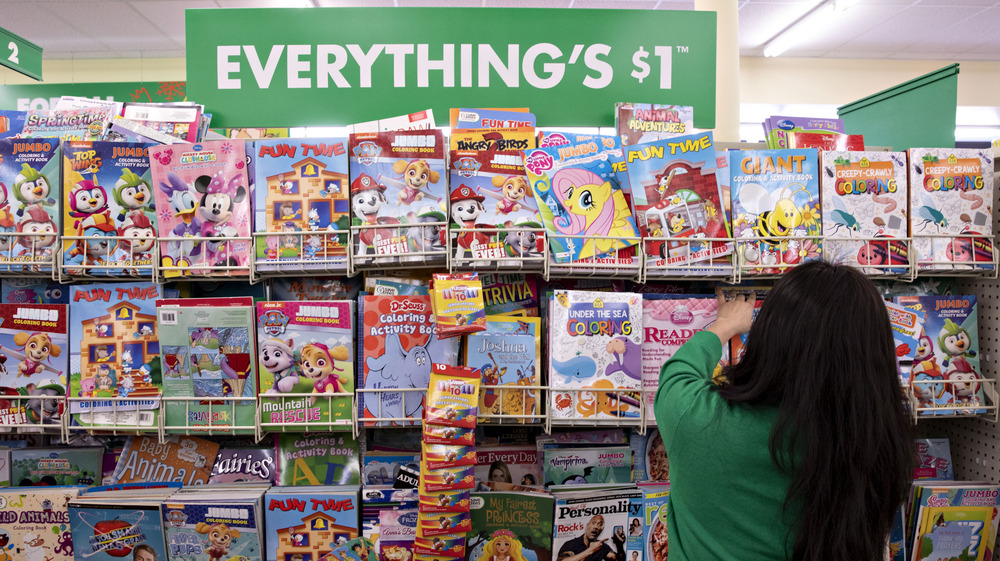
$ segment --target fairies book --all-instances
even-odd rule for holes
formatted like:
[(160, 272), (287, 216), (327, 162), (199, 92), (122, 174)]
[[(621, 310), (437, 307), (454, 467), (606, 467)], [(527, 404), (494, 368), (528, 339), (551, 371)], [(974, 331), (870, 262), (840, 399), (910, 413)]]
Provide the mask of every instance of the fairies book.
[(189, 275), (234, 276), (248, 276), (247, 266), (252, 253), (250, 238), (251, 208), (244, 143), (235, 139), (197, 143), (154, 146), (150, 148), (150, 159), (160, 241), (160, 257), (164, 278), (172, 278)]
[[(347, 138), (311, 138), (307, 139), (269, 139), (256, 141), (253, 145), (255, 204), (255, 232), (286, 233), (256, 239), (256, 267), (260, 270), (276, 270), (284, 260), (296, 271), (319, 267), (309, 261), (322, 262), (325, 269), (332, 263), (347, 266), (347, 231), (350, 226)], [(308, 234), (292, 234), (292, 232), (308, 232)], [(344, 233), (332, 234), (336, 230)]]
[(642, 299), (641, 294), (555, 290), (549, 306), (549, 380), (552, 398), (552, 415), (557, 418), (638, 418), (640, 410), (642, 327)]
[(903, 273), (909, 260), (907, 243), (898, 239), (908, 237), (906, 154), (901, 152), (845, 151), (823, 151), (822, 156), (822, 207), (823, 229), (826, 234), (826, 259), (834, 263), (860, 267), (868, 274)]
[[(259, 386), (262, 415), (261, 422), (297, 427), (299, 431), (308, 429), (313, 422), (329, 428), (333, 423), (350, 427), (352, 416), (352, 396), (328, 397), (328, 394), (354, 394), (354, 301), (317, 301), (312, 302), (258, 302), (256, 306)], [(290, 397), (282, 394), (300, 394)]]
[(51, 273), (55, 264), (54, 253), (58, 252), (57, 239), (59, 229), (58, 224), (62, 207), (59, 189), (59, 163), (58, 152), (60, 141), (54, 138), (22, 139), (0, 139), (0, 176), (3, 180), (0, 184), (0, 234), (15, 234), (10, 236), (0, 235), (0, 272)]

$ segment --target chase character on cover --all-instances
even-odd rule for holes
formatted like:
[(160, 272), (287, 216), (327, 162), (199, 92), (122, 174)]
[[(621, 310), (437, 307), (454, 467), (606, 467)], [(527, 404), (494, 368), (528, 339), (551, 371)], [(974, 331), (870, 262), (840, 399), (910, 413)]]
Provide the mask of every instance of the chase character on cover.
[(625, 561), (626, 557), (624, 549), (625, 539), (624, 531), (620, 528), (615, 530), (611, 538), (615, 546), (614, 550), (606, 543), (609, 538), (599, 539), (604, 529), (604, 519), (602, 515), (595, 515), (587, 522), (584, 533), (580, 536), (564, 543), (558, 553), (557, 561)]

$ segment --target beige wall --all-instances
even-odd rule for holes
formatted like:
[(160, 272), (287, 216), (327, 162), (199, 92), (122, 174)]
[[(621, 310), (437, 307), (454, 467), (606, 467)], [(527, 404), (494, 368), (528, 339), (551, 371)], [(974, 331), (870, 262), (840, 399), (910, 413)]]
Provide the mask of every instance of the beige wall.
[[(147, 59), (59, 60), (43, 60), (44, 83), (109, 82), (172, 81), (184, 81), (186, 76), (185, 58), (149, 58)], [(0, 85), (33, 84), (37, 82), (14, 72), (4, 69), (0, 74)]]

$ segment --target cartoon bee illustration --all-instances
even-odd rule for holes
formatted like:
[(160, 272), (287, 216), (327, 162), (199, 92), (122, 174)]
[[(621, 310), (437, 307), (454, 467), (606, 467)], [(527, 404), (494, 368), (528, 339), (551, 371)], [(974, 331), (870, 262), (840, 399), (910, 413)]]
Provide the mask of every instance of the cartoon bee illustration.
[[(800, 183), (791, 183), (779, 190), (770, 192), (757, 183), (747, 183), (741, 189), (738, 196), (739, 202), (748, 215), (748, 221), (752, 223), (751, 229), (754, 237), (770, 245), (778, 245), (781, 241), (776, 238), (790, 237), (803, 223), (803, 218), (793, 199), (797, 193), (804, 193), (807, 198), (811, 198), (806, 186)], [(749, 245), (746, 250), (758, 257), (761, 250)], [(747, 255), (748, 261), (756, 260)]]

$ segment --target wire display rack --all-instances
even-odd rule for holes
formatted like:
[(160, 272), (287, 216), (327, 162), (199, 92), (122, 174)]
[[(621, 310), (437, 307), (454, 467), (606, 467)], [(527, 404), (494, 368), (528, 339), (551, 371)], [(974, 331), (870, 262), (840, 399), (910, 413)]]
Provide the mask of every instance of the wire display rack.
[(0, 433), (51, 433), (62, 434), (62, 425), (68, 416), (65, 397), (61, 395), (38, 391), (35, 395), (0, 395), (0, 411), (2, 411), (3, 421), (0, 425)]
[(52, 222), (52, 231), (47, 229), (40, 233), (26, 232), (6, 232), (0, 233), (0, 277), (42, 277), (56, 279), (56, 251), (58, 234), (54, 229), (56, 223)]
[(379, 270), (389, 267), (420, 268), (439, 268), (446, 271), (449, 267), (450, 237), (441, 234), (447, 229), (447, 222), (440, 221), (408, 224), (391, 224), (357, 225), (351, 227), (350, 255), (348, 276), (354, 276), (358, 271)]
[(645, 434), (646, 429), (645, 416), (645, 403), (641, 388), (592, 388), (571, 388), (559, 386), (550, 386), (549, 417), (545, 433), (550, 433), (553, 427), (572, 427), (576, 428), (613, 426), (636, 428), (640, 434)]
[[(998, 258), (995, 236), (969, 233), (954, 235), (922, 235), (913, 237), (916, 266), (916, 276), (982, 277), (993, 279), (998, 278)], [(944, 258), (934, 257), (940, 252), (944, 253)]]
[(545, 229), (520, 227), (509, 228), (454, 228), (450, 230), (450, 247), (454, 250), (450, 263), (450, 272), (507, 272), (544, 273), (548, 260), (548, 245), (545, 240)]
[[(172, 397), (163, 396), (161, 400), (162, 406), (159, 417), (158, 433), (161, 442), (170, 434), (197, 435), (213, 434), (232, 435), (259, 435), (259, 419), (256, 406), (256, 397), (231, 396), (223, 397)], [(184, 424), (169, 424), (168, 418), (176, 415), (177, 410), (183, 411)], [(249, 411), (252, 424), (238, 424), (239, 412)], [(192, 420), (198, 421), (192, 424)]]
[[(56, 259), (58, 283), (68, 283), (83, 280), (147, 280), (158, 283), (158, 270), (159, 256), (156, 236), (81, 236), (62, 236), (63, 254)], [(120, 248), (128, 252), (128, 258), (115, 258)]]
[(349, 248), (353, 246), (350, 230), (316, 230), (318, 231), (258, 232), (253, 234), (254, 244), (254, 257), (251, 261), (251, 282), (255, 283), (265, 278), (302, 276), (309, 275), (348, 275), (350, 267), (348, 255)]
[(689, 280), (707, 278), (724, 282), (736, 282), (735, 270), (732, 261), (734, 242), (733, 238), (706, 238), (645, 237), (642, 245), (645, 252), (644, 277), (646, 282), (657, 280)]
[[(543, 274), (545, 279), (556, 278), (607, 278), (632, 280), (639, 283), (644, 282), (643, 254), (640, 247), (641, 238), (624, 238), (608, 236), (556, 235), (549, 233), (547, 238), (550, 245), (547, 271)], [(558, 262), (557, 256), (551, 249), (552, 240), (561, 240), (565, 246), (582, 246), (592, 242), (603, 250), (607, 248), (606, 252), (596, 257), (589, 257), (570, 262)]]
[[(158, 278), (163, 281), (208, 278), (215, 280), (236, 279), (250, 279), (253, 245), (253, 238), (249, 236), (240, 237), (171, 236), (158, 238), (160, 248), (159, 273)], [(240, 256), (245, 263), (240, 265)]]
[[(354, 412), (357, 406), (356, 395), (352, 392), (337, 392), (335, 393), (297, 393), (259, 394), (257, 406), (257, 441), (261, 440), (265, 432), (292, 432), (348, 430), (354, 432)], [(326, 403), (325, 412), (317, 404)]]
[(162, 416), (161, 398), (157, 396), (140, 398), (113, 398), (67, 397), (68, 413), (63, 416), (63, 438), (68, 440), (72, 433), (85, 433), (92, 434), (99, 433), (116, 435), (125, 434), (159, 433), (160, 427), (158, 416)]

